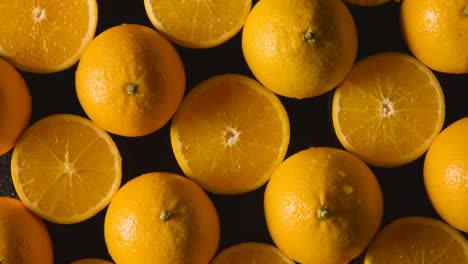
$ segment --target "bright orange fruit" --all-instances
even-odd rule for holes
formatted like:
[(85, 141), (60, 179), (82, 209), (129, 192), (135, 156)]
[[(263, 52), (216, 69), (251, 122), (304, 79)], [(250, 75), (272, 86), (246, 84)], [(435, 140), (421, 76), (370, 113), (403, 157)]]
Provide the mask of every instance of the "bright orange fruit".
[(278, 249), (274, 246), (262, 243), (249, 242), (247, 243), (243, 243), (232, 246), (224, 250), (214, 258), (211, 264), (230, 264), (251, 263), (255, 263), (259, 264), (263, 263), (267, 264), (294, 264), (294, 262), (285, 255)]
[(78, 116), (61, 114), (47, 117), (35, 123), (21, 137), (13, 153), (11, 165), (11, 169), (14, 186), (19, 196), (25, 205), (36, 214), (51, 222), (63, 224), (70, 224), (83, 221), (93, 216), (107, 205), (120, 186), (121, 178), (121, 158), (116, 145), (108, 134), (89, 120)]
[(270, 177), (274, 169), (281, 163), (285, 156), (289, 142), (289, 120), (285, 109), (277, 97), (254, 80), (244, 76), (230, 74), (217, 76), (206, 80), (190, 91), (182, 103), (172, 122), (171, 131), (171, 138), (173, 150), (176, 158), (184, 173), (208, 191), (220, 194), (238, 194), (253, 190), (264, 184)]
[(37, 0), (1, 0), (0, 5), (0, 55), (16, 67), (24, 71), (39, 73), (48, 73), (60, 71), (70, 67), (78, 61), (84, 49), (93, 38), (96, 30), (98, 13), (96, 0), (76, 0), (72, 1), (54, 0), (41, 1)]

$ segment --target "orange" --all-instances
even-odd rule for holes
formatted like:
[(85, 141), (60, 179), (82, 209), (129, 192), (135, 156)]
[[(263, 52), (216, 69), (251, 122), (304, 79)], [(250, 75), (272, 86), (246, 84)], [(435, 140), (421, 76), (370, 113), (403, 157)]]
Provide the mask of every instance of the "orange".
[(290, 97), (299, 98), (313, 97), (328, 92), (341, 82), (352, 68), (357, 52), (357, 36), (355, 24), (349, 11), (341, 0), (263, 0), (258, 2), (252, 10), (244, 26), (242, 41), (242, 48), (246, 60), (255, 77), (267, 88), (280, 95)]
[(448, 73), (468, 73), (468, 39), (464, 36), (468, 30), (468, 0), (451, 1), (443, 0), (406, 0), (402, 2), (401, 11), (401, 28), (409, 48), (416, 57), (429, 67), (435, 70)]
[(75, 261), (69, 264), (113, 264), (110, 262), (105, 260), (97, 259), (92, 258), (94, 259), (87, 258), (89, 259), (83, 259)]
[(468, 241), (457, 230), (443, 222), (435, 219), (423, 217), (406, 217), (395, 221), (386, 226), (375, 238), (368, 250), (365, 259), (364, 264), (405, 264), (409, 263), (458, 264), (468, 264)]
[(8, 152), (16, 143), (21, 134), (28, 125), (29, 125), (31, 113), (31, 97), (27, 86), (21, 75), (10, 65), (4, 60), (0, 59), (0, 156)]
[(148, 173), (132, 180), (122, 187), (112, 201), (107, 212), (105, 220), (105, 240), (111, 256), (117, 264), (140, 263), (163, 264), (205, 264), (209, 262), (216, 252), (220, 236), (220, 227), (217, 212), (211, 201), (199, 186), (185, 177), (168, 173)]
[(345, 80), (336, 90), (333, 101), (332, 117), (336, 135), (345, 148), (356, 155), (369, 164), (382, 167), (396, 167), (410, 162), (421, 156), (428, 148), (442, 128), (445, 115), (445, 106), (443, 92), (437, 79), (431, 71), (421, 63), (409, 55), (398, 53), (380, 53), (364, 59), (357, 63)]
[(52, 0), (43, 1), (35, 0), (1, 0), (0, 5), (0, 40), (0, 55), (6, 59), (17, 68), (25, 71), (37, 73), (50, 73), (60, 71), (70, 67), (78, 61), (84, 49), (93, 38), (96, 30), (98, 13), (96, 0), (76, 0), (72, 1)]
[(251, 263), (255, 263), (259, 264), (263, 263), (267, 264), (293, 264), (295, 263), (291, 260), (275, 247), (267, 244), (261, 243), (249, 242), (232, 246), (224, 250), (214, 258), (211, 264), (230, 264)]
[(35, 213), (48, 221), (61, 224), (70, 224), (83, 221), (93, 216), (107, 205), (120, 186), (121, 178), (121, 158), (117, 147), (109, 135), (89, 120), (81, 117), (72, 115), (60, 114), (45, 118), (37, 122), (26, 131), (19, 140), (12, 157), (11, 168), (14, 186), (19, 196), (26, 206)]
[(220, 45), (230, 39), (240, 31), (251, 9), (252, 0), (219, 0), (215, 1), (185, 0), (146, 0), (144, 1), (147, 14), (154, 26), (166, 37), (179, 45), (190, 48), (208, 48)]
[(33, 214), (19, 201), (11, 198), (1, 197), (0, 200), (0, 263), (5, 264), (53, 264), (53, 251), (50, 237), (46, 227), (41, 219)]
[(217, 76), (206, 80), (190, 91), (184, 100), (174, 118), (171, 128), (171, 138), (173, 150), (176, 158), (185, 174), (210, 192), (221, 194), (239, 194), (256, 189), (265, 183), (270, 177), (274, 169), (283, 161), (288, 147), (290, 134), (288, 116), (283, 106), (277, 97), (254, 80), (244, 76), (230, 74)]
[(104, 129), (112, 133), (124, 136), (141, 136), (149, 134), (159, 129), (170, 120), (181, 101), (185, 90), (185, 74), (183, 65), (177, 52), (169, 41), (152, 29), (138, 25), (128, 25), (124, 24), (107, 30), (97, 37), (84, 52), (79, 64), (76, 74), (76, 90), (79, 101), (87, 115), (97, 124)]
[(268, 229), (273, 240), (280, 250), (297, 262), (311, 264), (340, 264), (347, 263), (364, 251), (379, 228), (383, 213), (383, 202), (382, 193), (378, 183), (372, 172), (363, 162), (353, 155), (345, 151), (331, 148), (310, 148), (293, 155), (284, 161), (282, 165), (275, 171), (266, 188), (264, 202), (265, 216)]
[(384, 4), (391, 1), (392, 0), (342, 0), (345, 2), (356, 5), (365, 6), (375, 6)]
[(468, 232), (468, 215), (466, 210), (468, 203), (468, 118), (463, 118), (444, 129), (440, 135), (433, 142), (426, 156), (424, 164), (424, 181), (427, 193), (435, 209), (443, 219), (453, 226), (465, 232)]

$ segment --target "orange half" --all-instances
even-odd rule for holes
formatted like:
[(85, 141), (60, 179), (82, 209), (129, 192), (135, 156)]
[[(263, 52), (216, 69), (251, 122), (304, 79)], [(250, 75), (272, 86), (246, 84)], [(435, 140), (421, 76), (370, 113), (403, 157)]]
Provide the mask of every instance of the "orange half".
[(210, 48), (221, 44), (233, 37), (243, 26), (251, 8), (252, 0), (219, 0), (215, 1), (211, 0), (145, 0), (145, 5), (146, 11), (152, 23), (161, 33), (174, 42), (179, 45), (190, 48)]
[(0, 5), (0, 55), (20, 70), (37, 73), (48, 73), (60, 71), (70, 67), (78, 61), (82, 53), (94, 36), (97, 24), (98, 13), (96, 0), (76, 0), (72, 1), (54, 0), (1, 0)]
[(365, 259), (364, 264), (398, 264), (421, 263), (446, 264), (468, 264), (468, 242), (462, 234), (444, 222), (435, 219), (423, 217), (407, 217), (395, 221), (388, 225), (378, 234), (368, 250)]
[(48, 221), (61, 224), (70, 224), (83, 221), (93, 216), (107, 205), (120, 186), (121, 180), (121, 158), (116, 145), (108, 134), (89, 120), (78, 116), (61, 114), (47, 117), (37, 122), (26, 131), (20, 139), (13, 153), (11, 167), (14, 186), (21, 200), (32, 211)]
[(228, 74), (214, 77), (203, 82), (193, 89), (183, 101), (173, 120), (171, 128), (171, 138), (173, 150), (176, 158), (184, 173), (208, 191), (219, 194), (239, 194), (253, 190), (264, 184), (270, 177), (275, 168), (283, 161), (288, 147), (290, 134), (288, 117), (286, 111), (278, 98), (271, 92), (254, 80), (244, 76)]

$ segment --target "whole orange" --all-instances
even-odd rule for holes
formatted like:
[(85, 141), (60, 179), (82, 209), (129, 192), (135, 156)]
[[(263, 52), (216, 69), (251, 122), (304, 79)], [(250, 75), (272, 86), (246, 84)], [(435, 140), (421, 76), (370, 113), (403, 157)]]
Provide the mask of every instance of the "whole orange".
[(435, 70), (448, 73), (468, 73), (468, 39), (465, 34), (468, 32), (468, 0), (455, 1), (439, 0), (406, 0), (402, 2), (401, 11), (401, 28), (409, 48), (416, 57), (429, 67)]
[(127, 183), (116, 195), (110, 205), (105, 218), (105, 239), (109, 252), (116, 264), (140, 263), (163, 264), (207, 264), (215, 254), (217, 249), (220, 235), (220, 229), (218, 217), (216, 210), (210, 199), (197, 184), (186, 178), (178, 175), (167, 173), (149, 173), (136, 178)]
[(349, 11), (341, 0), (262, 0), (257, 3), (248, 17), (243, 30), (242, 47), (245, 58), (255, 77), (267, 88), (278, 94), (289, 97), (299, 98), (314, 97), (329, 91), (339, 84), (350, 70), (356, 57), (357, 49), (357, 36), (355, 24)]
[(311, 148), (293, 155), (284, 161), (282, 165), (275, 171), (266, 188), (264, 201), (266, 222), (271, 235), (278, 248), (295, 261), (308, 264), (340, 264), (347, 263), (364, 251), (379, 228), (383, 213), (383, 202), (382, 193), (378, 183), (372, 172), (364, 163), (351, 153), (341, 150), (330, 148)]
[(4, 197), (0, 197), (0, 263), (5, 264), (53, 264), (53, 251), (50, 237), (46, 227), (41, 219), (32, 213), (19, 201), (15, 199)]
[(183, 65), (179, 56), (172, 44), (157, 32), (144, 26), (124, 24), (107, 30), (99, 35), (86, 49), (83, 54), (76, 73), (76, 89), (79, 101), (88, 116), (102, 128), (112, 133), (125, 136), (142, 136), (156, 131), (169, 121), (180, 103), (185, 89), (185, 74)]
[(31, 97), (27, 85), (22, 77), (12, 66), (2, 59), (0, 59), (0, 155), (2, 155), (9, 151), (16, 143), (21, 134), (28, 125), (30, 121), (31, 111)]
[(468, 118), (463, 118), (444, 129), (438, 137), (432, 143), (426, 156), (424, 164), (424, 181), (427, 193), (434, 207), (441, 217), (451, 225), (465, 232), (468, 232), (468, 215), (466, 209), (468, 205)]

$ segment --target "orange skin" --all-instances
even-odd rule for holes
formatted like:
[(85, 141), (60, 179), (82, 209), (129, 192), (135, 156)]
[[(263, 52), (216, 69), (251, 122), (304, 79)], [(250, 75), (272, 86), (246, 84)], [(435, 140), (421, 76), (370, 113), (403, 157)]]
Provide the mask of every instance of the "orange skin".
[(31, 97), (27, 86), (23, 78), (15, 69), (4, 60), (0, 58), (0, 155), (3, 155), (16, 145), (16, 143), (22, 133), (29, 124), (31, 113)]

